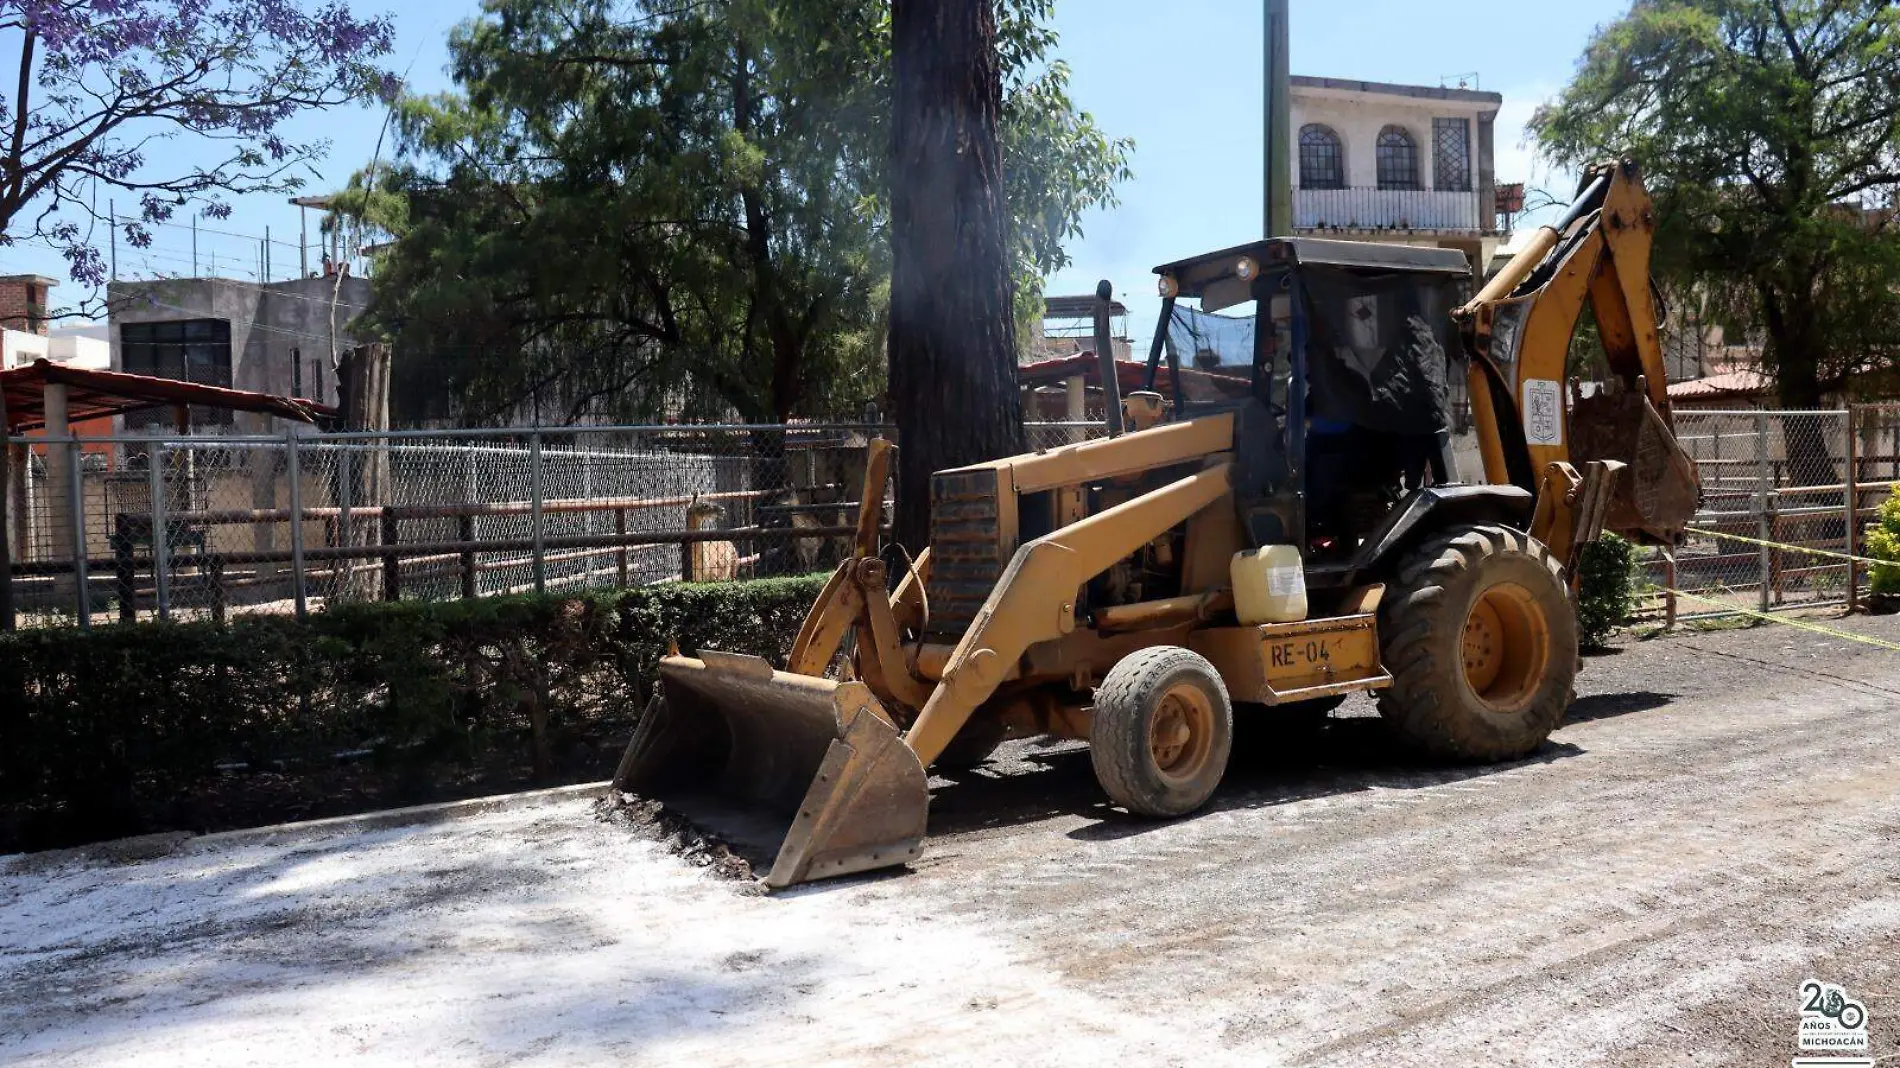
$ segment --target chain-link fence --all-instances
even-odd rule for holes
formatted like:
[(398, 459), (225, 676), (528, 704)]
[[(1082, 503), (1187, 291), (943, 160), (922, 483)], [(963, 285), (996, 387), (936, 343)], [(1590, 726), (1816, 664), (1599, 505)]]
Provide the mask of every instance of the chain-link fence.
[[(101, 620), (222, 618), (233, 612), (291, 612), (348, 600), (475, 597), (489, 594), (797, 574), (826, 569), (848, 552), (862, 490), (866, 442), (892, 429), (868, 423), (778, 426), (650, 426), (321, 434), (302, 427), (269, 437), (122, 437), (52, 441), (15, 439), (10, 520), (13, 602), (18, 620), (29, 625)], [(1027, 423), (1027, 447), (1047, 449), (1102, 436), (1101, 423)]]
[[(126, 437), (53, 441), (15, 439), (9, 514), (13, 604), (28, 625), (92, 619), (220, 618), (231, 612), (290, 612), (347, 600), (473, 597), (496, 593), (728, 579), (823, 570), (849, 551), (868, 437), (891, 429), (867, 423), (781, 426), (661, 426), (319, 434), (303, 429), (271, 437)], [(1830, 554), (1858, 553), (1861, 528), (1900, 474), (1900, 405), (1844, 411), (1681, 411), (1675, 416), (1680, 438), (1701, 469), (1706, 499), (1687, 539), (1673, 554), (1648, 549), (1642, 564), (1646, 611), (1671, 618), (1844, 602), (1866, 570)], [(1046, 450), (1103, 436), (1099, 422), (1027, 423), (1026, 446)]]
[(1900, 409), (1869, 406), (1827, 411), (1678, 411), (1674, 416), (1679, 439), (1699, 466), (1705, 498), (1684, 543), (1672, 552), (1648, 549), (1643, 562), (1644, 608), (1649, 612), (1670, 619), (1851, 603), (1867, 569), (1845, 558), (1861, 552), (1863, 526), (1899, 476)]

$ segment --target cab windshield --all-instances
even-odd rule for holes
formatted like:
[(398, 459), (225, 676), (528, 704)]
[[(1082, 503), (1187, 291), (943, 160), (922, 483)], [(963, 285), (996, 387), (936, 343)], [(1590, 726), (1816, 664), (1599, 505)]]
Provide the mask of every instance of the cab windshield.
[[(1264, 338), (1260, 336), (1262, 306), (1287, 308), (1287, 300), (1250, 300), (1208, 308), (1210, 301), (1184, 297), (1165, 302), (1157, 331), (1163, 343), (1154, 349), (1157, 362), (1165, 358), (1164, 365), (1150, 370), (1152, 387), (1171, 392), (1178, 409), (1188, 410), (1229, 407), (1252, 395), (1271, 406), (1283, 405), (1286, 396), (1287, 362), (1291, 347), (1288, 315), (1274, 315), (1274, 326)], [(1286, 272), (1274, 272), (1261, 281), (1255, 292), (1278, 293), (1291, 281)]]

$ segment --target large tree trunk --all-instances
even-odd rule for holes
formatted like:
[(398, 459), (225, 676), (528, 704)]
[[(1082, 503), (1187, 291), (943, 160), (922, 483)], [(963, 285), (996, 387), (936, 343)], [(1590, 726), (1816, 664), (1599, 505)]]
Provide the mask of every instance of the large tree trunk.
[[(1811, 295), (1815, 282), (1811, 276), (1804, 287), (1785, 294), (1763, 289), (1765, 320), (1773, 353), (1779, 399), (1782, 409), (1804, 411), (1823, 408), (1820, 343), (1812, 326), (1821, 310)], [(1827, 430), (1834, 424), (1830, 416), (1782, 416), (1783, 445), (1786, 467), (1781, 484), (1795, 486), (1833, 485), (1841, 480)], [(1803, 498), (1802, 504), (1820, 505), (1828, 503), (1822, 498)]]
[(916, 553), (928, 540), (930, 478), (932, 471), (1021, 452), (1024, 440), (1017, 387), (1011, 277), (1006, 244), (1006, 209), (998, 135), (1001, 89), (993, 0), (894, 0), (892, 13), (894, 74), (893, 277), (888, 349), (890, 402), (899, 431), (896, 539)]

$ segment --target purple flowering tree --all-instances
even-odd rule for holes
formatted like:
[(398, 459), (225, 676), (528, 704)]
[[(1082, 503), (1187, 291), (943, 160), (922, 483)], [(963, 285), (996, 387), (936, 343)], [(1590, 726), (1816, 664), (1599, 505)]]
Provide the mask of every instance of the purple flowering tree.
[[(123, 192), (138, 207), (116, 219), (123, 238), (134, 248), (151, 245), (150, 228), (190, 205), (211, 218), (229, 215), (228, 194), (296, 190), (309, 163), (326, 151), (326, 142), (288, 140), (283, 125), (299, 113), (394, 93), (396, 80), (375, 64), (392, 46), (392, 25), (389, 17), (358, 18), (342, 0), (0, 0), (0, 57), (18, 57), (13, 79), (0, 70), (0, 245), (33, 240), (61, 251), (75, 281), (97, 287), (106, 275), (100, 247), (114, 221), (105, 213), (110, 192)], [(171, 138), (191, 147), (192, 162), (155, 163), (152, 148)]]

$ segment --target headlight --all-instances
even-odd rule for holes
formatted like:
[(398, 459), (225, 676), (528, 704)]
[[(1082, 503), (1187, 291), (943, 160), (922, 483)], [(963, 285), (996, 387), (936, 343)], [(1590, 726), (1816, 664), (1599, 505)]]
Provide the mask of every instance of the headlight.
[(1178, 282), (1171, 276), (1163, 275), (1159, 277), (1158, 286), (1159, 295), (1164, 299), (1173, 298), (1178, 295)]
[(1259, 274), (1258, 264), (1251, 257), (1240, 257), (1235, 266), (1235, 276), (1244, 281), (1251, 281)]

